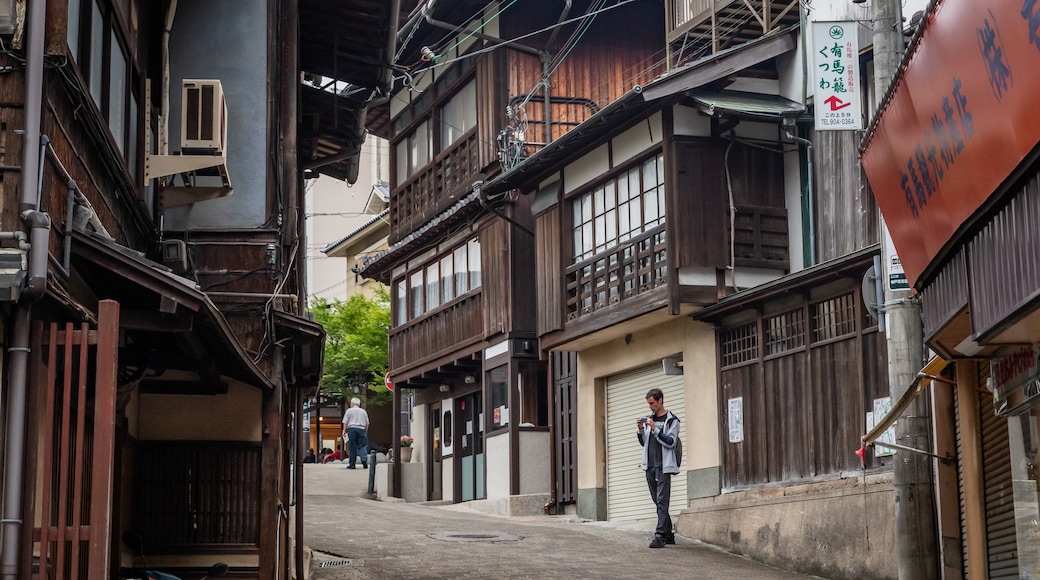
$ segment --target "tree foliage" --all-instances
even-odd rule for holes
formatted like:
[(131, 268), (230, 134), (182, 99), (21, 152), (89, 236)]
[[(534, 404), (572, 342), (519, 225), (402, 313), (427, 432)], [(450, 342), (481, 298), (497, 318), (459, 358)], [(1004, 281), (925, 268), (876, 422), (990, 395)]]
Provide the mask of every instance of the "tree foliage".
[(390, 322), (389, 293), (381, 288), (372, 298), (358, 294), (351, 296), (345, 301), (320, 298), (315, 299), (311, 308), (316, 321), (323, 326), (326, 332), (323, 375), (319, 387), (329, 392), (339, 392), (344, 398), (354, 396), (353, 386), (368, 385), (368, 405), (383, 403), (392, 396), (382, 381), (388, 367), (388, 330)]

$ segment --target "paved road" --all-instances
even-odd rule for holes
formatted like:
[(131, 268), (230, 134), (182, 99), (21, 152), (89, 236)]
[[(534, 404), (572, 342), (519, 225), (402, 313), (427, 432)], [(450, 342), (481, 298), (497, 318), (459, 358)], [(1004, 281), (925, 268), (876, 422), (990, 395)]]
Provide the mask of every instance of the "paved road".
[(582, 521), (572, 515), (517, 517), (492, 516), (476, 512), (460, 504), (453, 506), (377, 501), (367, 497), (367, 470), (349, 471), (344, 464), (312, 465), (305, 466), (305, 545), (313, 551), (309, 578), (317, 580), (350, 579), (525, 579), (568, 578), (611, 579), (619, 578), (716, 579), (807, 579), (811, 577), (774, 569), (679, 535), (677, 544), (660, 549), (648, 549), (656, 521), (623, 524)]

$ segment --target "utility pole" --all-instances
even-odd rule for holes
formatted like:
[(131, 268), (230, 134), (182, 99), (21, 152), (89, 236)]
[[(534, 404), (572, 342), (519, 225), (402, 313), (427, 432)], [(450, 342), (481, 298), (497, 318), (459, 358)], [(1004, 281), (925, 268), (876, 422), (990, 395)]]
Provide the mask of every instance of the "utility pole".
[[(924, 454), (901, 451), (896, 454), (894, 471), (897, 567), (899, 580), (933, 579), (939, 577), (936, 518), (935, 513), (932, 459)], [(882, 257), (885, 261), (884, 308), (887, 332), (888, 373), (891, 397), (894, 402), (903, 396), (924, 363), (923, 330), (919, 300), (907, 290), (892, 290), (887, 271), (891, 266), (893, 252), (886, 227), (882, 219)], [(873, 0), (873, 38), (876, 97), (881, 101), (899, 68), (904, 51), (900, 0)], [(928, 451), (932, 450), (928, 398), (922, 395), (915, 398), (896, 424), (896, 436), (900, 445)]]

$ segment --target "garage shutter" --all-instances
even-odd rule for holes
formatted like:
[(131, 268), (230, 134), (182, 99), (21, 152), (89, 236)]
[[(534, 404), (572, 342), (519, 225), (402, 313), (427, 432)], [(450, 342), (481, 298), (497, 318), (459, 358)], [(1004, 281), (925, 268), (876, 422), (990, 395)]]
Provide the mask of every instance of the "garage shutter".
[[(988, 577), (992, 580), (1007, 578), (1019, 578), (1019, 569), (1017, 553), (1017, 544), (1008, 425), (1007, 418), (995, 416), (992, 397), (987, 393), (980, 393), (980, 403), (983, 457), (983, 480), (987, 539)], [(985, 384), (989, 376), (989, 366), (984, 364), (980, 366), (980, 384)]]
[(607, 434), (606, 441), (607, 463), (607, 501), (608, 519), (615, 521), (636, 520), (656, 517), (656, 511), (651, 500), (641, 465), (642, 450), (636, 437), (635, 418), (649, 413), (644, 396), (651, 387), (661, 388), (664, 394), (665, 407), (681, 419), (680, 436), (683, 442), (684, 453), (683, 466), (672, 480), (670, 511), (674, 516), (686, 506), (686, 485), (685, 466), (689, 459), (690, 444), (686, 440), (684, 389), (682, 375), (664, 376), (661, 362), (608, 378), (606, 389)]

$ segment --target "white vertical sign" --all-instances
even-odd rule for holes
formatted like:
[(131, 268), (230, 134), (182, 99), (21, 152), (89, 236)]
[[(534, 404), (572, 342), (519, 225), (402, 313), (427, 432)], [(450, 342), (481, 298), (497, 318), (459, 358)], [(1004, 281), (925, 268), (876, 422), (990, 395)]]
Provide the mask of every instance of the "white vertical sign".
[(812, 58), (815, 80), (814, 101), (816, 130), (859, 130), (863, 128), (863, 120), (859, 68), (859, 52), (856, 21), (842, 22), (814, 22), (812, 28), (814, 52)]

